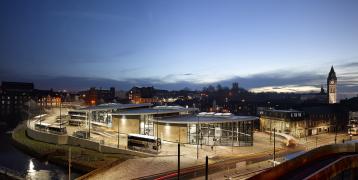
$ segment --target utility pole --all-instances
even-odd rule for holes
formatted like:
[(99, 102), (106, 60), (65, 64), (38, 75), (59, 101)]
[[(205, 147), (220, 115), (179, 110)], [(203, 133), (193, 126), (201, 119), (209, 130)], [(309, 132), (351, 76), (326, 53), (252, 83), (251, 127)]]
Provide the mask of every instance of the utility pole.
[(233, 153), (234, 141), (234, 135), (233, 122), (232, 124), (232, 133), (231, 131), (232, 135), (232, 145), (231, 143), (232, 147), (232, 151)]
[(272, 141), (272, 139), (271, 141), (272, 133), (272, 120), (270, 120), (270, 145)]
[(178, 168), (177, 172), (177, 176), (178, 180), (179, 180), (180, 174), (180, 143), (178, 143), (178, 163), (177, 167), (178, 165), (177, 169)]
[(336, 115), (334, 115), (335, 125), (335, 145), (337, 141), (337, 124)]
[(205, 171), (205, 180), (208, 180), (208, 156), (206, 156), (206, 163), (205, 168), (206, 166)]
[(157, 154), (159, 151), (159, 145), (158, 138), (159, 132), (158, 125), (158, 121), (159, 115), (158, 117), (159, 111), (158, 113), (159, 109), (157, 109), (156, 125), (157, 126), (156, 130), (156, 134), (157, 138), (156, 136), (157, 146)]
[(69, 180), (71, 179), (71, 147), (69, 147), (69, 151), (68, 162), (68, 169), (69, 167), (68, 172), (69, 172), (68, 177)]
[(118, 118), (118, 124), (117, 122), (118, 126), (117, 128), (119, 129), (117, 129), (118, 135), (118, 141), (117, 148), (119, 148), (120, 137), (119, 128), (120, 128), (119, 123), (120, 122)]
[(62, 102), (60, 97), (60, 130), (62, 127), (62, 123), (61, 112)]
[(30, 126), (30, 117), (29, 119), (30, 115), (30, 106), (31, 102), (30, 101), (32, 100), (29, 100), (28, 103), (27, 116), (27, 120), (29, 128)]
[(91, 112), (89, 109), (88, 114), (89, 128), (88, 140), (89, 139), (90, 139), (91, 128), (90, 130), (91, 126)]
[(196, 129), (197, 135), (197, 160), (199, 157), (199, 116), (197, 116), (197, 121), (198, 119), (197, 124), (197, 131)]
[(276, 158), (275, 155), (276, 151), (275, 150), (275, 131), (276, 131), (274, 127), (274, 133), (273, 137), (274, 141), (274, 148), (273, 159), (274, 167), (276, 163), (275, 158)]

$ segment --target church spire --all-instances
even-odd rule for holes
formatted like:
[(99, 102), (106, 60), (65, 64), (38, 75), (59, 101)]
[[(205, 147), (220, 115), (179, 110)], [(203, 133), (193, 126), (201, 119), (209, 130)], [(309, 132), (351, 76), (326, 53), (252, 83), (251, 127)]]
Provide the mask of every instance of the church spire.
[(331, 69), (328, 76), (328, 80), (337, 80), (336, 74), (334, 68), (332, 64)]

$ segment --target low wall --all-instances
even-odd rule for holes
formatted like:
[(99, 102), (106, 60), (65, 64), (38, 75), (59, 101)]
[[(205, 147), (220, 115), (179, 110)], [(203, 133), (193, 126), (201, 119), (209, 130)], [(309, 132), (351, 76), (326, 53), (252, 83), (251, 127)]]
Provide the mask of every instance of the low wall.
[(125, 154), (133, 156), (148, 157), (152, 157), (157, 155), (155, 155), (143, 152), (141, 152), (125, 149), (120, 149), (113, 147), (105, 146), (101, 146), (101, 152), (109, 154)]
[(68, 136), (66, 135), (60, 135), (52, 134), (45, 132), (43, 132), (31, 129), (32, 128), (27, 128), (26, 131), (27, 135), (33, 139), (44, 142), (54, 144), (68, 144)]
[(312, 150), (291, 160), (285, 162), (275, 167), (264, 172), (254, 176), (248, 179), (278, 179), (278, 178), (283, 176), (290, 172), (293, 172), (296, 168), (315, 161), (323, 157), (326, 157), (333, 154), (344, 153), (349, 153), (358, 152), (358, 143), (348, 143), (344, 144), (335, 144), (323, 146), (320, 147)]
[(58, 135), (45, 132), (39, 131), (29, 128), (27, 128), (26, 131), (28, 136), (33, 139), (36, 140), (48, 143), (55, 144), (62, 144), (62, 145), (66, 144), (70, 145), (77, 146), (88, 149), (104, 153), (113, 154), (125, 154), (133, 156), (148, 157), (156, 156), (155, 155), (143, 152), (141, 152), (125, 149), (120, 149), (113, 147), (102, 145), (101, 145), (97, 142), (72, 136), (64, 135)]
[(68, 144), (71, 145), (78, 146), (84, 148), (93, 150), (98, 151), (100, 151), (100, 144), (97, 142), (92, 141), (80, 138), (79, 138), (72, 136), (67, 136), (69, 137), (68, 140)]

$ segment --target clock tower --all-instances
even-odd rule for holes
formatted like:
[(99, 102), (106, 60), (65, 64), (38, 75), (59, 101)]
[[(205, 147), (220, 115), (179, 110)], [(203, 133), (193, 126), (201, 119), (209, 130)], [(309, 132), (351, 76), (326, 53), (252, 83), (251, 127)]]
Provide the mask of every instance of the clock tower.
[(327, 79), (327, 88), (328, 102), (329, 104), (333, 104), (337, 102), (337, 92), (336, 88), (337, 84), (337, 79), (336, 74), (334, 70), (333, 66), (332, 66)]

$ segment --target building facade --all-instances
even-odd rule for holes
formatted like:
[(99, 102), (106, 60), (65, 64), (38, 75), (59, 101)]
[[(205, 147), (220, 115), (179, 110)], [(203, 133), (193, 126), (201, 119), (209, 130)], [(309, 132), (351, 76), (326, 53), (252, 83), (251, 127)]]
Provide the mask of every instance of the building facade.
[[(198, 113), (198, 108), (186, 108), (179, 106), (157, 106), (153, 107), (149, 104), (104, 104), (69, 112), (70, 118), (70, 124), (84, 126), (88, 126), (88, 124), (109, 128), (121, 134), (141, 134), (160, 138), (164, 141), (186, 144), (229, 146), (249, 146), (253, 145), (253, 130), (254, 121), (259, 119), (257, 117), (249, 116), (235, 116), (230, 113)], [(79, 122), (81, 121), (88, 121), (86, 122)]]
[(343, 131), (347, 130), (348, 118), (348, 113), (344, 107), (338, 106), (336, 103), (335, 105), (313, 106), (302, 107), (298, 110), (280, 110), (272, 109), (262, 110), (260, 116), (260, 129), (263, 131), (272, 131), (275, 127), (276, 132), (288, 134), (299, 138), (307, 136), (315, 135), (323, 133)]

